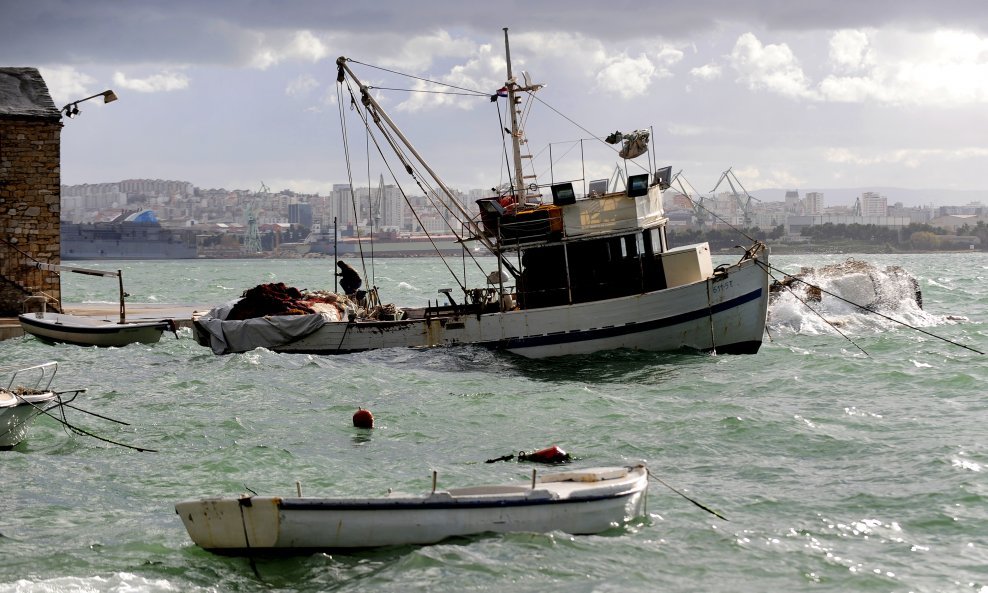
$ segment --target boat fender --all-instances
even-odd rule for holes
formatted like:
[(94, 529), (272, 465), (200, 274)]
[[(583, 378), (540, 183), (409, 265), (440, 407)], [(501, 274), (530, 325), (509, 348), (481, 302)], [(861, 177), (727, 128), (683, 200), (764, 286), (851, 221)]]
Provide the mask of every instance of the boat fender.
[(518, 461), (527, 461), (543, 463), (564, 463), (572, 461), (572, 457), (558, 446), (553, 445), (546, 448), (530, 452), (520, 451), (518, 454)]

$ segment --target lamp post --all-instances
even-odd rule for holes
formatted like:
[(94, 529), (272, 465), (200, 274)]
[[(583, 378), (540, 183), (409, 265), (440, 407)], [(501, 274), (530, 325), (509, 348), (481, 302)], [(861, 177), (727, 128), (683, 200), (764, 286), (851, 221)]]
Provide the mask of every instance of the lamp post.
[(98, 97), (103, 97), (104, 104), (116, 101), (118, 98), (112, 90), (107, 90), (100, 93), (69, 103), (60, 110), (66, 117), (73, 118), (80, 113), (78, 106), (79, 103)]

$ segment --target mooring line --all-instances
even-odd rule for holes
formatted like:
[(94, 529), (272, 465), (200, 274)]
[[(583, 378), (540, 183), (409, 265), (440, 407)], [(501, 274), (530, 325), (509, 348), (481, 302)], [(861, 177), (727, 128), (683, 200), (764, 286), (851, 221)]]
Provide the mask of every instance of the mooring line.
[[(101, 441), (131, 449), (141, 452), (158, 452), (157, 450), (130, 445), (102, 437), (73, 425), (64, 418), (64, 409), (62, 419), (48, 411), (51, 409), (45, 409), (32, 402), (24, 401), (24, 403), (30, 405), (43, 414), (53, 419), (75, 433), (86, 435)], [(59, 396), (59, 402), (53, 407), (62, 408), (64, 405)], [(76, 396), (82, 390), (76, 392)]]
[(725, 521), (728, 521), (728, 519), (716, 511), (691, 498), (665, 482), (653, 473), (650, 469), (646, 468), (648, 476), (657, 481), (675, 493), (684, 498), (696, 506), (707, 512), (712, 514)]

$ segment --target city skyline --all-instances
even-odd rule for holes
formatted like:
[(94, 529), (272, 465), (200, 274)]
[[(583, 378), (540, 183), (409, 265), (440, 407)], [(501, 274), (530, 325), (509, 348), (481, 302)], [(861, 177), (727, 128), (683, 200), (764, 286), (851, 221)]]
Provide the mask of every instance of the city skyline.
[[(488, 100), (505, 81), (502, 25), (510, 28), (513, 67), (547, 86), (538, 93), (526, 130), (533, 155), (547, 151), (549, 143), (647, 128), (652, 130), (658, 165), (670, 164), (704, 194), (731, 167), (752, 193), (766, 189), (834, 192), (840, 188), (967, 191), (973, 201), (988, 195), (981, 175), (988, 149), (981, 145), (988, 132), (988, 57), (987, 8), (974, 1), (935, 5), (920, 2), (828, 3), (825, 13), (805, 4), (768, 4), (755, 0), (643, 6), (621, 0), (604, 6), (586, 1), (497, 4), (525, 18), (503, 18), (492, 5), (378, 2), (371, 8), (322, 3), (150, 2), (130, 11), (109, 0), (79, 4), (41, 0), (7, 6), (0, 27), (0, 53), (10, 65), (39, 67), (57, 107), (112, 87), (121, 100), (106, 105), (88, 100), (62, 130), (62, 182), (71, 185), (132, 177), (194, 179), (199, 187), (256, 188), (261, 184), (307, 193), (324, 193), (346, 176), (339, 129), (335, 60), (338, 55), (482, 93), (478, 96), (409, 93), (424, 82), (397, 78), (388, 71), (354, 66), (415, 144), (451, 186), (482, 188), (504, 182), (503, 149), (497, 115), (506, 102)], [(589, 178), (608, 176), (614, 159), (590, 162)], [(950, 203), (930, 192), (905, 204)], [(365, 138), (359, 133), (351, 141), (364, 152)]]
[[(880, 194), (888, 200), (889, 205), (900, 204), (909, 207), (929, 207), (987, 205), (983, 199), (988, 193), (975, 190), (913, 190), (902, 188), (862, 187), (858, 188), (803, 189), (797, 188), (764, 188), (750, 192), (755, 200), (761, 202), (784, 202), (788, 194), (795, 192), (801, 199), (816, 194), (822, 195), (827, 207), (852, 206), (856, 200), (868, 193)], [(77, 184), (62, 183), (63, 192), (68, 187), (74, 196), (80, 187), (96, 188), (100, 187), (156, 184), (160, 186), (174, 187), (183, 186), (187, 194), (193, 191), (214, 192), (218, 191), (250, 193), (266, 192), (272, 195), (297, 194), (301, 197), (321, 196), (328, 197), (345, 184), (332, 182), (329, 187), (311, 193), (288, 187), (280, 188), (271, 188), (262, 183), (261, 188), (205, 187), (188, 180), (179, 180), (127, 178), (116, 181), (105, 181)], [(451, 187), (452, 191), (474, 197), (485, 197), (491, 193), (487, 188), (467, 188)], [(353, 185), (357, 194), (366, 196), (367, 190), (376, 191), (381, 184), (367, 183)], [(709, 197), (730, 193), (721, 187), (717, 192), (697, 192), (698, 196)], [(166, 195), (169, 190), (149, 193), (156, 195)], [(935, 195), (941, 196), (937, 201), (929, 198)], [(130, 187), (133, 191), (123, 193), (142, 193)], [(389, 183), (385, 183), (385, 187), (395, 187)], [(584, 195), (582, 191), (577, 188), (577, 194)], [(739, 194), (746, 190), (740, 187)]]
[[(71, 222), (104, 222), (135, 216), (143, 209), (154, 211), (153, 218), (183, 225), (201, 223), (244, 224), (248, 218), (266, 224), (298, 223), (302, 213), (298, 205), (304, 205), (305, 226), (332, 221), (344, 226), (356, 226), (401, 232), (442, 232), (449, 229), (435, 203), (422, 195), (411, 194), (406, 197), (394, 185), (355, 186), (352, 195), (348, 184), (336, 184), (327, 195), (298, 193), (287, 189), (273, 190), (264, 186), (259, 190), (201, 188), (188, 181), (129, 179), (118, 182), (62, 186), (62, 219)], [(772, 200), (723, 191), (688, 200), (673, 189), (665, 198), (665, 210), (676, 225), (684, 222), (683, 212), (698, 224), (719, 222), (744, 227), (774, 228), (792, 216), (833, 216), (846, 224), (854, 215), (871, 224), (901, 225), (904, 219), (922, 223), (947, 215), (983, 216), (987, 208), (980, 202), (909, 206), (880, 192), (862, 191), (849, 203), (833, 203), (821, 192), (787, 190), (782, 200)], [(482, 189), (451, 190), (467, 211), (475, 210), (475, 200), (488, 197), (490, 192)]]

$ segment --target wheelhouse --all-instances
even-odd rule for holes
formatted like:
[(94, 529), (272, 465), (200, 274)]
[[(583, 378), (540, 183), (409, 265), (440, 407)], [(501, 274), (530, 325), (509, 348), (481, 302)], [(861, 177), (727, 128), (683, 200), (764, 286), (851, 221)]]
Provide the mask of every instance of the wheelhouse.
[(630, 176), (624, 190), (608, 192), (593, 184), (587, 195), (578, 198), (570, 182), (551, 186), (553, 204), (528, 203), (518, 204), (513, 196), (486, 198), (476, 201), (480, 209), (483, 232), (492, 238), (516, 283), (513, 297), (517, 308), (532, 309), (611, 299), (656, 291), (702, 280), (712, 274), (708, 244), (693, 245), (669, 250), (661, 195), (668, 187), (669, 167), (656, 171), (651, 183), (647, 174)]

